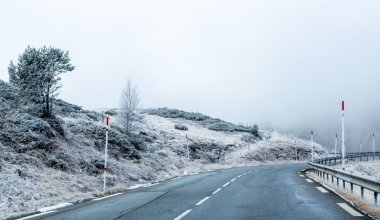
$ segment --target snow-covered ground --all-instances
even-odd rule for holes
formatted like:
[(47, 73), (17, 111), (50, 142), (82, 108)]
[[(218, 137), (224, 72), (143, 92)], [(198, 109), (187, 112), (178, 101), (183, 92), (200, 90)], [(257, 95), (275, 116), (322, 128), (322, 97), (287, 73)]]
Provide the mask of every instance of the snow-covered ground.
[[(142, 150), (138, 150), (139, 159), (130, 159), (130, 151), (118, 143), (123, 140), (114, 139), (109, 150), (108, 166), (112, 173), (108, 174), (107, 193), (121, 191), (180, 176), (186, 173), (195, 173), (237, 166), (252, 165), (257, 165), (265, 163), (283, 163), (296, 162), (296, 150), (300, 161), (309, 160), (311, 148), (308, 141), (288, 137), (274, 132), (270, 140), (255, 140), (250, 138), (251, 134), (244, 132), (227, 132), (210, 130), (205, 124), (181, 118), (164, 118), (156, 115), (142, 114), (135, 132), (140, 138), (144, 138)], [(89, 113), (82, 113), (78, 112), (59, 117), (64, 122), (65, 138), (58, 141), (57, 148), (48, 153), (40, 150), (30, 150), (25, 153), (17, 153), (7, 146), (0, 145), (0, 172), (1, 176), (0, 187), (0, 218), (16, 216), (37, 211), (43, 207), (80, 201), (102, 195), (102, 166), (104, 155), (102, 144), (97, 144), (101, 139), (102, 129), (97, 127), (100, 122), (89, 117)], [(315, 149), (318, 155), (323, 156), (327, 151), (319, 145), (315, 143)], [(113, 116), (111, 130), (116, 131), (121, 130), (120, 126), (116, 123), (117, 117)], [(175, 123), (187, 126), (188, 130), (178, 130), (174, 128)], [(187, 145), (191, 149), (189, 162), (187, 158)], [(49, 166), (45, 164), (47, 159), (51, 162)]]
[[(373, 160), (375, 161), (357, 162), (349, 163), (345, 164), (345, 170), (349, 170), (355, 172), (365, 175), (372, 176), (377, 178), (380, 179), (380, 161), (378, 160)], [(337, 165), (336, 167), (341, 169), (342, 167), (342, 165)]]

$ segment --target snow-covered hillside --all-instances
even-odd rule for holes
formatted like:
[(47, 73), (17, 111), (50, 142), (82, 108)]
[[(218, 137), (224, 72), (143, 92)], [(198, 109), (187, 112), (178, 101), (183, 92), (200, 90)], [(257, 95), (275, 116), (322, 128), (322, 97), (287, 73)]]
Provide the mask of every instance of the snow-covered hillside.
[[(104, 158), (105, 130), (100, 112), (88, 111), (60, 100), (56, 100), (54, 110), (57, 118), (46, 120), (35, 117), (26, 112), (16, 112), (12, 110), (12, 100), (18, 90), (6, 83), (0, 82), (1, 119), (0, 124), (0, 199), (0, 218), (5, 218), (35, 211), (42, 207), (64, 202), (73, 202), (101, 195)], [(228, 167), (294, 161), (296, 148), (300, 160), (308, 160), (310, 156), (310, 142), (291, 138), (275, 133), (269, 140), (261, 138), (255, 126), (250, 127), (237, 125), (199, 114), (167, 109), (145, 110), (140, 113), (136, 128), (128, 137), (117, 122), (116, 111), (108, 111), (111, 115), (111, 127), (109, 137), (109, 155), (108, 166), (109, 170), (107, 192), (113, 192), (127, 189), (138, 184), (151, 183), (183, 175), (185, 171), (192, 173)], [(316, 144), (316, 153), (324, 156), (327, 150)], [(190, 152), (190, 164), (187, 158), (187, 145)]]

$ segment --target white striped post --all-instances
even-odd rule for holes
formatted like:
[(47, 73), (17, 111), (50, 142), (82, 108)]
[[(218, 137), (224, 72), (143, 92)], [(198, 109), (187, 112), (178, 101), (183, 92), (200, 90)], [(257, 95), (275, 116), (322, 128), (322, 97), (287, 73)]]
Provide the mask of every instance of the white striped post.
[(342, 164), (344, 169), (345, 167), (345, 155), (346, 151), (345, 146), (345, 140), (344, 123), (344, 112), (345, 108), (344, 101), (341, 102), (342, 112)]
[(108, 140), (109, 123), (109, 116), (106, 116), (106, 122), (105, 120), (106, 128), (106, 133), (105, 150), (105, 154), (104, 169), (103, 186), (103, 192), (107, 191), (106, 190), (106, 177), (107, 161), (107, 156)]

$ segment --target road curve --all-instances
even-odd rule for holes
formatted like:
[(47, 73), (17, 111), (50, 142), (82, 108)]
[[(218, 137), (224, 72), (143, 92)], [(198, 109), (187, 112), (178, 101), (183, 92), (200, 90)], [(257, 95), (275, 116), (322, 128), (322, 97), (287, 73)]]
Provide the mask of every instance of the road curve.
[(285, 165), (269, 165), (254, 167), (235, 168), (204, 173), (166, 181), (150, 187), (131, 190), (122, 194), (96, 201), (90, 201), (61, 209), (31, 219), (63, 220), (78, 219), (157, 219), (195, 219), (293, 219), (370, 219), (368, 217), (353, 208), (339, 197), (327, 190), (317, 183), (298, 173), (298, 171), (306, 168), (307, 164), (289, 164)]

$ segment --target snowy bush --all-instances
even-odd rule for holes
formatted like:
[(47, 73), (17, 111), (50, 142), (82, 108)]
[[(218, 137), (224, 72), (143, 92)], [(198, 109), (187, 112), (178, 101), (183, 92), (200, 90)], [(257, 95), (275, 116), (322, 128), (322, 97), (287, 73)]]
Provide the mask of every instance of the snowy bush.
[(157, 109), (149, 109), (145, 110), (145, 112), (152, 115), (156, 115), (161, 117), (170, 118), (181, 118), (189, 120), (198, 121), (204, 121), (212, 118), (204, 115), (200, 113), (191, 113), (180, 110), (174, 109), (163, 108), (159, 108)]
[(117, 109), (110, 109), (104, 112), (106, 115), (113, 116), (117, 115)]
[(56, 115), (66, 116), (70, 116), (73, 113), (80, 113), (82, 110), (83, 109), (79, 106), (72, 104), (66, 102), (60, 99), (54, 99), (53, 101), (54, 105), (53, 110)]
[(56, 146), (53, 140), (49, 140), (55, 136), (55, 132), (47, 122), (41, 119), (26, 113), (16, 113), (9, 116), (5, 119), (0, 122), (2, 128), (0, 132), (0, 141), (3, 145), (12, 147), (18, 152), (22, 153), (32, 149), (42, 149), (46, 151), (51, 152)]
[(184, 131), (189, 129), (184, 125), (180, 124), (176, 124), (175, 123), (174, 128), (178, 130), (183, 130)]
[(210, 130), (219, 131), (233, 132), (235, 128), (235, 126), (233, 124), (224, 122), (218, 122), (213, 124), (208, 127)]

